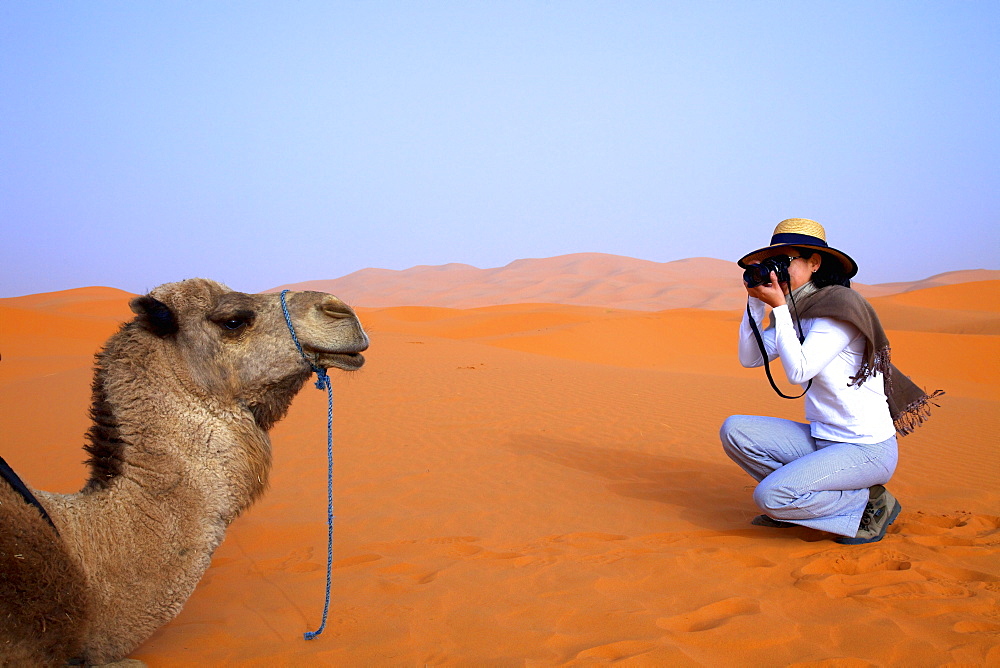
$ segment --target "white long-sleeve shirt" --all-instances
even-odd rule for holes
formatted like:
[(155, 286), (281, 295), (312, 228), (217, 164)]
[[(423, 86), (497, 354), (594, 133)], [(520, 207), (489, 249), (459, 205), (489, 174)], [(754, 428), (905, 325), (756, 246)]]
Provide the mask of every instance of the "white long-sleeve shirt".
[[(805, 386), (811, 378), (813, 384), (805, 396), (805, 416), (811, 425), (813, 438), (840, 442), (873, 444), (886, 440), (895, 434), (884, 390), (883, 376), (875, 373), (860, 386), (850, 386), (852, 376), (856, 375), (863, 359), (865, 339), (859, 329), (848, 322), (827, 317), (801, 319), (801, 327), (806, 339), (801, 344), (787, 304), (774, 309), (775, 328), (761, 331), (769, 362), (779, 356), (789, 382)], [(739, 360), (744, 367), (758, 367), (763, 365), (763, 359), (745, 311), (740, 329)], [(759, 323), (764, 315), (766, 306), (760, 299), (749, 298), (751, 316)]]

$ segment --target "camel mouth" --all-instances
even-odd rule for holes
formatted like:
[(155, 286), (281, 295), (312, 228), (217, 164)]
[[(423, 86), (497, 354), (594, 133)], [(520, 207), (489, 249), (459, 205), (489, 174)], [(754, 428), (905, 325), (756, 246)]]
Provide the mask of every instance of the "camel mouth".
[(327, 369), (333, 367), (343, 370), (352, 371), (360, 368), (365, 364), (365, 359), (363, 355), (359, 353), (338, 353), (322, 351), (318, 351), (316, 355), (317, 359), (317, 365)]

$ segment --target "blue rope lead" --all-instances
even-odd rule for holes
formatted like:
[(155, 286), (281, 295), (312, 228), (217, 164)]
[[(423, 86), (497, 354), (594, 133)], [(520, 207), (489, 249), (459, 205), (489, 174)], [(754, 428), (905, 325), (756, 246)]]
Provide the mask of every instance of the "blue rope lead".
[(325, 600), (320, 627), (315, 631), (309, 631), (303, 634), (306, 640), (316, 639), (325, 629), (331, 597), (331, 575), (332, 571), (334, 514), (333, 510), (333, 451), (332, 436), (333, 398), (331, 381), (326, 371), (312, 363), (306, 356), (296, 335), (286, 303), (285, 295), (289, 290), (283, 290), (280, 294), (281, 305), (284, 317), (294, 343), (299, 353), (317, 375), (316, 388), (326, 390), (328, 402), (327, 423), (327, 450), (328, 468), (327, 491), (327, 536), (328, 540), (327, 553), (326, 583)]

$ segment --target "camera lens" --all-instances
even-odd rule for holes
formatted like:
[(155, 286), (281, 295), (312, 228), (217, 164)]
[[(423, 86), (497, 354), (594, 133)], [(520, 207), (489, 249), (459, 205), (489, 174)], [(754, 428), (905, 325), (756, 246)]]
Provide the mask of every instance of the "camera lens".
[(754, 287), (769, 282), (770, 269), (766, 268), (763, 263), (761, 264), (748, 266), (745, 270), (743, 276), (744, 281), (748, 287)]

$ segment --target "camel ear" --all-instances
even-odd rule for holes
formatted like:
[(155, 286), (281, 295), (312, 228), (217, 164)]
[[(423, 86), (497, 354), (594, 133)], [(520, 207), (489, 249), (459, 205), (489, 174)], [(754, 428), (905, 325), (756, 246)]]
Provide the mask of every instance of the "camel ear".
[(162, 338), (176, 333), (179, 328), (177, 317), (165, 303), (147, 295), (134, 298), (130, 303), (130, 308), (138, 316), (137, 320), (145, 329)]

